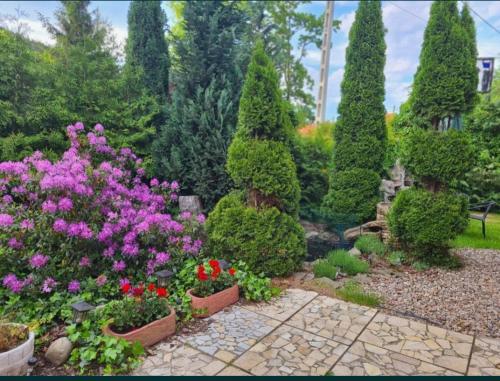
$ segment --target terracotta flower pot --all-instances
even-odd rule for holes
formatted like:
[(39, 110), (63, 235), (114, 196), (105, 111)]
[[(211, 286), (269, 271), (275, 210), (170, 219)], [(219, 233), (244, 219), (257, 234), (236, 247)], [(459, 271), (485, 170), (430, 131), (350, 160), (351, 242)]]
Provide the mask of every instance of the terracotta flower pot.
[(230, 305), (236, 303), (239, 299), (239, 288), (237, 284), (212, 295), (205, 297), (198, 297), (192, 294), (192, 289), (188, 290), (186, 294), (190, 296), (192, 309), (196, 311), (201, 311), (203, 312), (193, 313), (193, 317), (199, 317), (201, 318), (210, 316)]
[(108, 325), (102, 328), (104, 334), (124, 339), (130, 342), (138, 341), (145, 347), (153, 345), (176, 332), (176, 317), (175, 310), (171, 308), (169, 315), (161, 319), (152, 322), (146, 325), (129, 332), (121, 334), (114, 332)]

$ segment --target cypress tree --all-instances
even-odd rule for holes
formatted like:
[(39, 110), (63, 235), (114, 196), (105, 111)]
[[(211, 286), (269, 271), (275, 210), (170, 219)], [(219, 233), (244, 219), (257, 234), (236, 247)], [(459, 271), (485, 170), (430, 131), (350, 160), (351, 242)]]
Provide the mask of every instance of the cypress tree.
[(464, 66), (465, 90), (465, 111), (468, 112), (472, 111), (478, 100), (477, 90), (478, 82), (478, 73), (476, 65), (477, 57), (478, 55), (476, 39), (476, 30), (474, 22), (469, 10), (469, 7), (465, 2), (461, 14), (461, 24), (466, 33), (467, 41), (467, 48), (465, 51), (468, 57), (465, 65)]
[(142, 71), (144, 84), (152, 94), (157, 96), (161, 99), (165, 99), (168, 93), (168, 74), (169, 64), (168, 49), (164, 31), (166, 24), (166, 16), (161, 7), (161, 1), (141, 1), (135, 0), (131, 2), (128, 14), (128, 36), (126, 50), (126, 64), (134, 68), (140, 68)]
[[(379, 176), (382, 172), (386, 140), (385, 113), (384, 100), (385, 94), (384, 85), (385, 45), (381, 5), (380, 1), (361, 1), (357, 9), (354, 22), (349, 33), (349, 43), (346, 53), (345, 73), (341, 85), (341, 99), (338, 110), (339, 114), (334, 133), (335, 149), (333, 161), (334, 169), (331, 178), (331, 190), (324, 200), (323, 205), (326, 211), (335, 215), (350, 216), (358, 222), (370, 218), (374, 213), (378, 197)], [(363, 186), (359, 186), (358, 181), (363, 181)]]
[(230, 146), (228, 154), (227, 169), (238, 190), (221, 199), (209, 217), (207, 226), (211, 250), (233, 261), (242, 259), (256, 272), (262, 271), (270, 275), (285, 275), (296, 269), (305, 255), (305, 241), (304, 232), (297, 220), (300, 196), (300, 188), (290, 148), (289, 122), (279, 86), (279, 79), (271, 61), (264, 51), (263, 45), (260, 41), (256, 46), (248, 68), (239, 108), (237, 133)]
[(183, 10), (183, 36), (174, 42), (175, 62), (173, 76), (174, 92), (166, 113), (167, 120), (161, 128), (153, 149), (154, 173), (161, 178), (179, 179), (184, 193), (200, 195), (206, 208), (210, 209), (220, 197), (227, 193), (231, 186), (225, 167), (228, 145), (236, 127), (237, 110), (243, 79), (243, 75), (236, 60), (244, 24), (244, 15), (235, 3), (229, 3), (221, 1), (199, 2), (185, 2)]
[(461, 24), (456, 1), (436, 1), (431, 5), (430, 17), (424, 33), (424, 39), (420, 56), (420, 61), (414, 81), (411, 97), (412, 111), (416, 117), (422, 118), (424, 122), (436, 129), (445, 124), (444, 128), (449, 127), (451, 119), (466, 110), (466, 86), (467, 80), (464, 74), (464, 68), (469, 68), (470, 58), (470, 40)]

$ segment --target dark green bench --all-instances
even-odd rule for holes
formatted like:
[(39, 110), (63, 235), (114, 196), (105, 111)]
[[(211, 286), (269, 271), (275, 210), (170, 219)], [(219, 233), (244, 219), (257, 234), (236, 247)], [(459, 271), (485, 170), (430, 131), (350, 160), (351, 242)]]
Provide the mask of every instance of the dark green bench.
[(487, 216), (491, 209), (496, 203), (492, 201), (487, 201), (487, 202), (472, 204), (469, 206), (469, 210), (478, 212), (482, 212), (480, 213), (470, 213), (469, 218), (481, 221), (482, 225), (482, 230), (483, 238), (487, 237), (486, 236), (486, 230), (485, 225)]

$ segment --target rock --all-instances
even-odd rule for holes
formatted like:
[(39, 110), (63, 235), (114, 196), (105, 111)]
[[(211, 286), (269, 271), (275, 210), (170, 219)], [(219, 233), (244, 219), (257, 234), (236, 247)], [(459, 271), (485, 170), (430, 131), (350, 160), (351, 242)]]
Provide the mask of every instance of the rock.
[(29, 331), (27, 326), (19, 324), (11, 324), (8, 323), (4, 324), (0, 324), (0, 352), (5, 352), (14, 348), (18, 346), (24, 342), (28, 339)]
[(354, 280), (356, 282), (363, 284), (367, 283), (369, 280), (369, 279), (368, 275), (362, 273), (358, 273), (351, 279)]
[(179, 207), (180, 211), (188, 211), (195, 215), (202, 213), (202, 205), (199, 196), (195, 196), (194, 195), (190, 196), (179, 196)]
[(53, 364), (57, 366), (61, 365), (66, 362), (69, 357), (72, 350), (73, 346), (69, 339), (66, 337), (61, 337), (51, 343), (44, 356)]
[(361, 235), (374, 235), (380, 238), (383, 231), (387, 230), (387, 224), (385, 220), (379, 221), (371, 221), (366, 223), (362, 225), (351, 228), (344, 231), (344, 239), (351, 241), (355, 240)]
[(361, 255), (361, 251), (358, 249), (354, 247), (348, 251), (351, 256), (359, 257)]
[(318, 278), (314, 280), (314, 283), (318, 286), (324, 288), (329, 288), (334, 290), (343, 287), (344, 283), (345, 283), (345, 279), (337, 280), (332, 280), (332, 279), (325, 277), (321, 277), (323, 278)]
[(306, 233), (308, 260), (313, 260), (317, 258), (324, 257), (326, 254), (337, 246), (340, 240), (339, 236), (334, 232), (329, 231), (326, 224), (313, 223), (302, 219), (300, 222)]

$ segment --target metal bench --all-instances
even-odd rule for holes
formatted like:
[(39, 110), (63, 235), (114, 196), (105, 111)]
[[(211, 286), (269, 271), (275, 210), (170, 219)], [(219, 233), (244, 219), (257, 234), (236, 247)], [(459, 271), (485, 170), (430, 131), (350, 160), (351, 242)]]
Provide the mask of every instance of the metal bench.
[(483, 212), (481, 213), (470, 213), (469, 218), (481, 221), (482, 225), (482, 230), (483, 238), (487, 237), (486, 236), (486, 230), (485, 225), (487, 216), (491, 209), (496, 203), (492, 201), (488, 201), (486, 202), (472, 204), (469, 206), (469, 210), (474, 211)]

